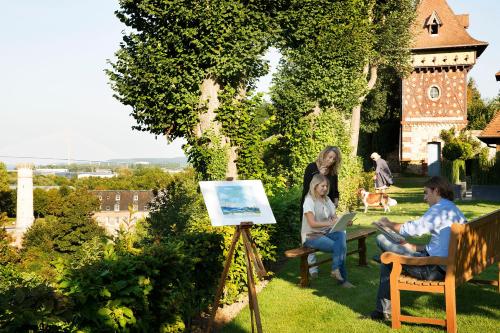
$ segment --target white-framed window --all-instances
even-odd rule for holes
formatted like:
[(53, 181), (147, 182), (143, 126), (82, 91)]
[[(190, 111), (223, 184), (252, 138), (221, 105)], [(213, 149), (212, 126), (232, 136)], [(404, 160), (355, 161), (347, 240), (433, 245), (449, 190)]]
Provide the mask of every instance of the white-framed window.
[(428, 92), (428, 96), (432, 101), (436, 101), (440, 98), (441, 94), (440, 88), (436, 85), (433, 85), (429, 87)]
[(115, 200), (118, 201), (119, 201), (121, 197), (120, 194), (116, 194), (115, 196)]
[(102, 200), (102, 195), (98, 195), (98, 198), (101, 202)]
[(133, 201), (138, 201), (139, 197), (139, 196), (136, 192), (133, 197)]
[(114, 211), (116, 212), (120, 211), (120, 204), (118, 203), (117, 202), (114, 206)]

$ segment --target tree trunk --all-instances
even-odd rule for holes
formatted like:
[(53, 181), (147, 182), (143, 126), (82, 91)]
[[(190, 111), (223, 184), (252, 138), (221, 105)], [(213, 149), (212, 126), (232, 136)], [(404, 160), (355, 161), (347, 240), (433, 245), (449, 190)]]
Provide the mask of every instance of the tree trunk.
[(219, 107), (220, 103), (218, 99), (218, 93), (220, 90), (220, 85), (211, 78), (206, 78), (202, 83), (200, 88), (201, 92), (200, 101), (200, 107), (203, 108), (206, 106), (205, 112), (200, 114), (199, 119), (199, 123), (195, 130), (195, 136), (199, 138), (208, 130), (213, 130), (215, 135), (219, 135), (220, 131), (221, 125), (215, 121), (216, 114), (215, 110)]
[(199, 119), (199, 123), (195, 130), (195, 135), (198, 139), (207, 131), (211, 130), (215, 136), (219, 137), (222, 146), (228, 146), (230, 150), (226, 151), (228, 158), (225, 178), (237, 179), (237, 169), (236, 162), (237, 156), (236, 147), (232, 147), (229, 138), (221, 134), (221, 124), (216, 121), (216, 111), (220, 104), (218, 98), (218, 94), (220, 90), (220, 86), (214, 79), (209, 77), (204, 80), (200, 88), (201, 92), (200, 101), (201, 108), (206, 106), (205, 112), (200, 114)]
[(352, 156), (357, 156), (357, 151), (359, 139), (360, 123), (362, 104), (366, 97), (375, 85), (377, 78), (377, 74), (378, 66), (374, 65), (366, 64), (363, 71), (366, 77), (369, 73), (370, 75), (369, 80), (367, 84), (367, 89), (365, 94), (359, 98), (359, 104), (352, 109), (351, 124), (351, 138)]

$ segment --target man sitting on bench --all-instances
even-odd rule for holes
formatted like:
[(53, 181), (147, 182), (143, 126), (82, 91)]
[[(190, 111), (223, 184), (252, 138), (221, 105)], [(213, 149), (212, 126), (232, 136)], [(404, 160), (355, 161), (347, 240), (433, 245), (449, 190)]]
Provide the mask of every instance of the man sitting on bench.
[[(452, 223), (466, 223), (463, 213), (453, 203), (453, 191), (449, 182), (441, 177), (433, 177), (424, 184), (424, 200), (431, 206), (421, 218), (402, 224), (391, 222), (386, 217), (379, 219), (378, 224), (389, 228), (403, 236), (418, 236), (428, 233), (432, 234), (430, 241), (426, 246), (407, 243), (396, 243), (383, 234), (378, 235), (376, 241), (379, 248), (383, 251), (392, 252), (408, 256), (434, 256), (447, 257), (450, 234), (450, 227)], [(389, 320), (391, 316), (390, 285), (390, 276), (392, 265), (381, 264), (380, 281), (376, 303), (376, 308), (370, 315), (371, 319), (378, 320)], [(421, 280), (444, 280), (446, 268), (438, 265), (415, 266), (403, 265), (403, 271), (407, 274)]]

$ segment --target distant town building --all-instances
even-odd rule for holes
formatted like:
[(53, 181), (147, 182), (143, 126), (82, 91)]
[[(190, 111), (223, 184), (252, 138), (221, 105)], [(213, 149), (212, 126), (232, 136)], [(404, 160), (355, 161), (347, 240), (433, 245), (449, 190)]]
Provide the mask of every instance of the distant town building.
[(69, 171), (68, 169), (62, 168), (53, 168), (55, 169), (47, 168), (38, 168), (34, 170), (34, 174), (37, 175), (55, 175), (59, 173), (68, 173)]
[(116, 176), (117, 174), (115, 173), (110, 170), (103, 169), (101, 170), (97, 170), (94, 172), (81, 172), (77, 174), (77, 179), (93, 177), (104, 178), (111, 178)]
[[(121, 225), (127, 229), (134, 226), (137, 220), (148, 216), (149, 212), (149, 204), (154, 196), (153, 191), (147, 190), (93, 190), (89, 192), (100, 200), (100, 211), (95, 213), (94, 217), (100, 225), (106, 229), (109, 233), (114, 234), (119, 230)], [(130, 215), (129, 206), (132, 210), (132, 216)]]
[(408, 162), (413, 171), (422, 170), (421, 166), (424, 162), (430, 166), (435, 164), (439, 167), (442, 141), (440, 137), (440, 131), (454, 127), (462, 130), (467, 124), (467, 75), (488, 44), (471, 37), (466, 30), (469, 25), (468, 14), (460, 15), (455, 15), (445, 0), (421, 0), (417, 8), (417, 17), (413, 28), (414, 44), (411, 50), (413, 70), (410, 76), (404, 79), (402, 83), (402, 111), (400, 145), (400, 160)]

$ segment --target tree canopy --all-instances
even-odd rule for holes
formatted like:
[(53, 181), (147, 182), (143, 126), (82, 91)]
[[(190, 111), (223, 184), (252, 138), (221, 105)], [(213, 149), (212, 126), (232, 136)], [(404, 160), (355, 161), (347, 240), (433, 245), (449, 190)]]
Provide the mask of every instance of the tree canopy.
[(467, 85), (467, 109), (468, 129), (479, 130), (483, 130), (493, 117), (495, 113), (498, 109), (500, 105), (498, 102), (500, 98), (494, 99), (490, 101), (484, 101), (479, 91), (476, 86), (475, 81), (471, 78), (470, 78)]
[[(273, 2), (266, 1), (202, 0), (182, 0), (164, 1), (144, 0), (140, 1), (120, 0), (121, 9), (116, 12), (119, 19), (131, 29), (124, 37), (116, 56), (117, 60), (108, 72), (115, 95), (122, 103), (132, 107), (132, 115), (138, 124), (132, 128), (143, 131), (148, 131), (156, 135), (164, 135), (169, 141), (183, 136), (188, 142), (187, 153), (191, 162), (207, 175), (211, 159), (199, 149), (220, 149), (222, 155), (228, 155), (224, 160), (234, 164), (236, 156), (229, 156), (237, 147), (231, 144), (231, 139), (224, 130), (232, 125), (223, 108), (216, 113), (221, 103), (230, 105), (237, 96), (245, 96), (245, 91), (253, 86), (256, 79), (266, 73), (268, 66), (262, 56), (270, 44), (270, 37), (274, 26), (270, 18), (273, 12)], [(222, 93), (229, 94), (223, 101), (219, 100)], [(222, 177), (218, 174), (211, 177)], [(222, 165), (223, 169), (230, 167)]]
[[(356, 151), (361, 104), (374, 84), (380, 67), (392, 68), (398, 75), (408, 70), (410, 32), (415, 6), (414, 0), (343, 0), (337, 1), (315, 0), (250, 1), (206, 0), (141, 1), (121, 0), (117, 16), (128, 28), (108, 74), (117, 99), (132, 108), (131, 114), (137, 122), (134, 129), (165, 136), (168, 140), (183, 137), (189, 142), (184, 148), (190, 161), (204, 179), (219, 179), (229, 176), (258, 177), (268, 174), (268, 166), (282, 171), (281, 162), (300, 170), (305, 160), (316, 154), (319, 146), (329, 143), (344, 145), (347, 129), (356, 142), (343, 150)], [(277, 46), (283, 57), (272, 87), (272, 105), (267, 111), (268, 119), (261, 120), (262, 101), (253, 97), (251, 91), (257, 78), (267, 73), (267, 65), (262, 55), (271, 46)], [(339, 121), (339, 129), (312, 135), (317, 127), (311, 126), (323, 112), (325, 119), (333, 117)], [(270, 165), (263, 164), (270, 148), (278, 154)], [(316, 137), (313, 144), (300, 147), (310, 136)], [(324, 138), (340, 137), (332, 141)], [(333, 112), (340, 116), (327, 115)]]

